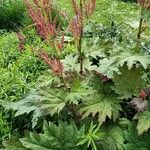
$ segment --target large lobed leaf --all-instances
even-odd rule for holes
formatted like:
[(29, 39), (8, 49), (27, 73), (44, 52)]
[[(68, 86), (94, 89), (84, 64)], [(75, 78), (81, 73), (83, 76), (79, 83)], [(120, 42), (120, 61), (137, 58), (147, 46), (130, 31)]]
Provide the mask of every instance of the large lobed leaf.
[(70, 124), (61, 122), (58, 126), (50, 122), (48, 125), (45, 121), (44, 126), (44, 132), (45, 133), (37, 135), (39, 134), (30, 133), (30, 136), (25, 138), (21, 139), (22, 145), (27, 148), (33, 150), (71, 150), (69, 149), (75, 150), (79, 150), (79, 148), (81, 149), (79, 145), (77, 146), (78, 141), (78, 137), (85, 133), (83, 129), (79, 130), (78, 130), (77, 126), (73, 123)]
[(119, 111), (121, 111), (122, 110), (120, 105), (116, 97), (110, 97), (112, 96), (107, 97), (106, 95), (106, 97), (102, 95), (94, 95), (94, 96), (89, 98), (89, 100), (85, 102), (83, 107), (80, 110), (80, 111), (83, 115), (83, 118), (87, 117), (91, 114), (93, 117), (97, 115), (98, 115), (98, 120), (100, 125), (101, 125), (105, 122), (107, 117), (110, 119), (113, 118), (114, 122), (116, 120), (119, 115)]
[(112, 88), (116, 93), (117, 94), (118, 94), (120, 99), (128, 99), (133, 97), (131, 96), (138, 96), (139, 93), (142, 88), (146, 86), (146, 84), (144, 80), (145, 79), (142, 79), (143, 74), (141, 69), (135, 68), (137, 67), (133, 67), (129, 70), (125, 65), (124, 67), (120, 68), (120, 75), (119, 73), (115, 73), (114, 76), (113, 82), (114, 80), (114, 86)]
[[(52, 116), (55, 114), (59, 115), (62, 110), (66, 107), (72, 103), (73, 104), (78, 106), (79, 102), (86, 101), (86, 100), (90, 95), (94, 94), (95, 90), (94, 90), (85, 83), (87, 82), (82, 82), (82, 80), (76, 80), (72, 83), (71, 88), (66, 91), (64, 88), (60, 87), (58, 83), (54, 82), (54, 79), (55, 78), (50, 77), (46, 78), (47, 77), (40, 77), (37, 83), (37, 85), (35, 89), (31, 89), (30, 93), (23, 99), (17, 102), (10, 102), (12, 103), (1, 101), (1, 105), (7, 110), (13, 110), (15, 113), (15, 117), (21, 115), (26, 114), (30, 114), (31, 112), (32, 118), (32, 127), (34, 128), (37, 124), (39, 119), (43, 116), (48, 115)], [(48, 83), (44, 80), (46, 80), (49, 79)], [(55, 79), (55, 81), (57, 81), (57, 79)]]
[(114, 72), (120, 73), (119, 68), (125, 65), (126, 64), (128, 68), (129, 69), (130, 69), (135, 66), (138, 68), (143, 67), (145, 69), (147, 69), (150, 65), (150, 55), (141, 55), (143, 54), (137, 55), (138, 54), (133, 55), (132, 53), (128, 52), (122, 52), (119, 54), (117, 53), (116, 55), (112, 56), (109, 58), (105, 58), (101, 60), (100, 61), (100, 65), (96, 70), (100, 72), (104, 75), (110, 78), (113, 78), (114, 76)]

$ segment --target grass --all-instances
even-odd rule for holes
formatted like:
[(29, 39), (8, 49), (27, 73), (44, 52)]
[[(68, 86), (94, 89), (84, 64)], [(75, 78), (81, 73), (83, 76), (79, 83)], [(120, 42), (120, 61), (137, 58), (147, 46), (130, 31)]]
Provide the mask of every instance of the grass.
[[(106, 24), (111, 21), (110, 20), (110, 19), (114, 19), (116, 21), (120, 23), (123, 23), (124, 20), (128, 20), (128, 18), (133, 19), (139, 18), (139, 6), (135, 3), (127, 3), (123, 2), (120, 0), (98, 0), (97, 3), (95, 13), (93, 15), (92, 19), (96, 20), (97, 22)], [(70, 6), (71, 5), (71, 1), (69, 0), (62, 0), (58, 2), (57, 2), (59, 7), (60, 7), (64, 9), (64, 12), (72, 12), (72, 10)]]
[[(102, 24), (109, 27), (111, 26), (112, 21), (114, 21), (116, 25), (121, 26), (122, 29), (126, 32), (133, 32), (136, 34), (138, 29), (140, 14), (140, 8), (138, 4), (136, 3), (129, 3), (129, 0), (128, 2), (120, 0), (97, 0), (96, 10), (92, 16), (91, 20), (95, 20), (93, 21), (98, 24)], [(63, 8), (63, 12), (68, 13), (70, 17), (71, 16), (73, 15), (73, 11), (71, 8), (71, 1), (69, 0), (60, 0), (58, 3), (57, 1), (58, 7)], [(150, 38), (150, 28), (148, 28), (145, 33), (145, 35), (148, 37), (146, 38)]]
[(26, 24), (29, 20), (26, 13), (26, 9), (22, 0), (13, 0), (5, 1), (7, 0), (3, 1), (3, 0), (0, 3), (0, 29), (5, 29), (10, 30), (19, 28), (22, 24)]

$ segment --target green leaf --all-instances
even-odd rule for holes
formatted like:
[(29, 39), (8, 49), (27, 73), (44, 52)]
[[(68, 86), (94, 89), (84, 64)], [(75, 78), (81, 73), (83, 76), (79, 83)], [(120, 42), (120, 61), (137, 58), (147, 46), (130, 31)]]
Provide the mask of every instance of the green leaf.
[(87, 147), (88, 149), (90, 145), (92, 148), (92, 150), (98, 150), (96, 145), (96, 141), (101, 140), (104, 138), (105, 133), (101, 132), (99, 129), (100, 126), (98, 125), (99, 126), (93, 125), (93, 122), (92, 122), (88, 131), (88, 133), (80, 137), (79, 136), (80, 142), (76, 145), (85, 145), (83, 144), (87, 143)]
[(71, 85), (71, 88), (67, 95), (65, 99), (66, 102), (72, 103), (78, 105), (79, 101), (81, 102), (82, 101), (86, 101), (87, 98), (91, 95), (95, 93), (95, 90), (86, 83), (86, 80), (81, 81), (80, 79), (76, 79), (76, 81), (75, 79)]
[(94, 96), (89, 98), (88, 101), (85, 102), (83, 107), (80, 110), (80, 111), (83, 115), (83, 118), (88, 117), (91, 113), (93, 117), (97, 115), (98, 113), (98, 120), (100, 125), (102, 125), (104, 121), (105, 122), (107, 117), (111, 119), (112, 117), (114, 121), (115, 121), (119, 114), (119, 111), (121, 111), (121, 107), (116, 97), (110, 97), (112, 96), (108, 97), (106, 95), (106, 97), (102, 95), (101, 96), (97, 94), (98, 95), (94, 95)]
[(120, 70), (121, 74), (119, 74), (115, 73), (114, 76), (114, 80), (113, 78), (114, 84), (115, 85), (111, 88), (116, 92), (114, 93), (118, 94), (120, 99), (128, 99), (133, 97), (131, 96), (138, 96), (139, 93), (142, 88), (146, 86), (146, 84), (144, 80), (145, 79), (142, 79), (143, 72), (142, 71), (142, 70), (135, 67), (133, 67), (129, 70), (126, 66), (123, 66)]
[(149, 23), (150, 21), (150, 10), (149, 9), (145, 9), (143, 12), (143, 14), (142, 14), (144, 19), (148, 21)]
[(114, 57), (110, 58), (106, 58), (100, 61), (100, 66), (95, 70), (97, 71), (103, 74), (103, 75), (108, 77), (109, 78), (113, 78), (114, 71), (115, 72), (119, 72), (119, 71), (118, 67), (119, 69), (118, 59), (120, 58)]
[(33, 116), (32, 123), (32, 127), (34, 128), (37, 123), (39, 116), (40, 118), (43, 114), (42, 110), (38, 107), (38, 101), (39, 101), (43, 98), (39, 95), (38, 94), (35, 89), (32, 89), (28, 95), (23, 99), (17, 102), (7, 102), (1, 101), (1, 105), (3, 106), (5, 110), (11, 110), (15, 111), (15, 117), (19, 116), (20, 115), (26, 114), (33, 113), (32, 118)]
[(149, 150), (150, 136), (150, 134), (149, 133), (145, 133), (145, 134), (139, 136), (137, 132), (136, 125), (136, 123), (134, 122), (130, 122), (127, 127), (124, 128), (124, 136), (125, 140), (124, 149), (127, 150), (134, 150), (138, 148), (138, 150)]
[(11, 110), (15, 111), (15, 116), (19, 116), (20, 115), (32, 113), (32, 125), (33, 129), (35, 127), (37, 123), (39, 118), (45, 115), (49, 114), (53, 115), (55, 114), (59, 114), (60, 111), (64, 108), (65, 104), (65, 99), (62, 98), (62, 94), (63, 95), (65, 96), (65, 92), (61, 90), (57, 91), (56, 89), (51, 89), (47, 91), (45, 90), (40, 90), (32, 89), (29, 94), (23, 99), (17, 102), (13, 102), (9, 103), (10, 102), (3, 102), (3, 100), (1, 105), (7, 110)]
[(136, 65), (136, 67), (139, 67), (141, 64), (143, 68), (146, 69), (147, 69), (150, 64), (150, 55), (132, 55), (134, 56), (130, 56), (125, 58), (121, 60), (120, 65), (123, 66), (125, 62), (126, 62), (129, 69), (130, 69), (134, 66), (132, 65)]
[(4, 149), (5, 150), (26, 150), (26, 148), (24, 148), (18, 138), (14, 137), (9, 138), (11, 139), (5, 140), (2, 142)]
[[(111, 141), (113, 145), (113, 143), (114, 141), (114, 149), (115, 150), (116, 149), (120, 150), (124, 150), (124, 142), (125, 142), (123, 130), (117, 125), (113, 125), (112, 127), (111, 124), (109, 128), (108, 126), (108, 132), (107, 130), (108, 134), (107, 136), (109, 136), (110, 143), (111, 143)], [(111, 149), (113, 150), (113, 148), (111, 146), (113, 146), (110, 144), (110, 148)]]
[(63, 63), (64, 69), (66, 71), (75, 71), (79, 72), (80, 70), (80, 64), (78, 62), (78, 57), (76, 54), (75, 56), (71, 54), (70, 54), (65, 57), (66, 58), (60, 61)]
[[(80, 56), (71, 54), (69, 55), (68, 55), (65, 57), (66, 58), (60, 61), (63, 63), (64, 69), (66, 71), (76, 71), (78, 74), (80, 72), (80, 68), (79, 57)], [(90, 71), (95, 69), (97, 67), (90, 65), (93, 63), (88, 59), (88, 55), (87, 58), (83, 59), (83, 69), (90, 70)]]
[(84, 134), (83, 129), (79, 131), (77, 127), (72, 121), (71, 124), (64, 123), (62, 122), (57, 126), (50, 122), (48, 125), (45, 121), (44, 125), (43, 130), (44, 128), (44, 133), (42, 134), (38, 134), (30, 133), (29, 137), (28, 137), (21, 139), (22, 145), (27, 148), (33, 150), (70, 150), (70, 149), (74, 150), (78, 150), (82, 149), (80, 145), (79, 147), (77, 144), (79, 141), (78, 137), (83, 135)]
[(39, 93), (43, 99), (44, 100), (39, 102), (41, 109), (47, 111), (47, 115), (48, 113), (51, 114), (53, 116), (55, 114), (59, 114), (59, 113), (65, 106), (65, 100), (62, 96), (63, 94), (64, 98), (66, 94), (63, 90), (59, 89), (52, 89), (48, 90), (40, 90)]
[(144, 112), (140, 114), (139, 113), (138, 120), (138, 126), (137, 124), (138, 135), (140, 135), (144, 133), (145, 132), (147, 132), (150, 127), (150, 111), (146, 111)]
[(126, 51), (128, 52), (120, 52), (119, 54), (119, 51), (116, 55), (109, 57), (111, 58), (105, 58), (101, 60), (100, 61), (100, 66), (95, 70), (110, 78), (113, 78), (114, 76), (114, 72), (119, 73), (120, 73), (119, 68), (125, 65), (126, 63), (129, 69), (130, 69), (135, 66), (138, 68), (142, 67), (141, 66), (145, 69), (147, 69), (149, 67), (150, 63), (150, 56), (148, 55), (134, 55), (130, 52)]

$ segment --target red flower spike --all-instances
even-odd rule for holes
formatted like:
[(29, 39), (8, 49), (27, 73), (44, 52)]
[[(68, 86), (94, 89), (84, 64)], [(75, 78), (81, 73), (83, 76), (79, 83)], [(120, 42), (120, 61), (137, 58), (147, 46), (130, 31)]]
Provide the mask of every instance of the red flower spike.
[(49, 67), (53, 72), (54, 74), (58, 76), (62, 76), (63, 72), (63, 66), (61, 62), (60, 61), (60, 60), (53, 58), (53, 59), (49, 57), (47, 53), (43, 51), (42, 51), (40, 52), (39, 53), (39, 58), (41, 58)]
[(75, 17), (70, 22), (69, 28), (70, 26), (70, 30), (75, 38), (77, 38), (81, 36), (83, 28), (84, 21), (86, 18), (87, 17), (91, 16), (95, 8), (96, 4), (96, 0), (83, 0), (81, 1), (82, 5), (82, 6), (79, 5), (76, 0), (72, 0), (72, 5), (75, 13)]
[(80, 37), (82, 26), (81, 28), (80, 22), (78, 17), (77, 16), (71, 21), (70, 26), (70, 30), (75, 38)]
[(96, 6), (96, 0), (83, 0), (83, 7), (85, 11), (85, 12), (88, 17), (91, 16)]
[(142, 7), (146, 9), (150, 9), (150, 0), (138, 0), (138, 2)]
[(78, 5), (76, 0), (72, 0), (72, 4), (74, 11), (77, 16), (80, 16), (81, 13)]
[[(40, 35), (41, 36), (45, 39), (52, 40), (60, 31), (60, 27), (57, 27), (57, 18), (56, 16), (54, 20), (53, 21), (51, 16), (52, 10), (52, 0), (44, 0), (38, 1), (40, 0), (34, 0), (32, 4), (29, 0), (24, 0), (26, 5), (28, 9), (28, 12), (31, 18), (35, 24), (38, 32)], [(54, 44), (50, 45), (53, 46), (53, 45)]]

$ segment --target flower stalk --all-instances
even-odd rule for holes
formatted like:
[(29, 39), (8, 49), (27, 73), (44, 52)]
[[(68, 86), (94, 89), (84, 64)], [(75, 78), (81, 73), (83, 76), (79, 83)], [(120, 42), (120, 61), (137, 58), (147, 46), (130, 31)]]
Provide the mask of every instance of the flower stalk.
[(82, 0), (80, 0), (80, 10), (81, 14), (80, 18), (81, 16), (80, 21), (80, 27), (81, 25), (80, 29), (81, 27), (80, 31), (81, 29), (79, 39), (78, 46), (77, 46), (79, 54), (80, 68), (80, 74), (83, 75), (83, 59), (84, 61), (82, 50), (82, 43), (83, 29), (83, 5)]
[(144, 26), (143, 28), (143, 24), (145, 20), (146, 21), (143, 16), (143, 15), (145, 12), (146, 11), (150, 9), (150, 1), (148, 0), (138, 0), (139, 5), (141, 6), (141, 10), (140, 19), (138, 31), (137, 36), (137, 40), (136, 47), (139, 48), (140, 44), (141, 36), (143, 32), (144, 32), (147, 27), (148, 26)]
[(136, 46), (139, 47), (140, 45), (140, 41), (142, 32), (143, 20), (144, 22), (143, 18), (143, 14), (142, 16), (143, 12), (143, 8), (142, 8), (140, 20), (138, 29), (137, 38), (137, 42)]
[(63, 65), (60, 60), (60, 55), (64, 48), (64, 33), (62, 34), (62, 38), (60, 42), (57, 38), (57, 37), (60, 33), (60, 24), (57, 24), (57, 20), (58, 16), (56, 16), (53, 20), (52, 17), (53, 4), (52, 6), (53, 1), (51, 0), (33, 0), (32, 2), (28, 0), (24, 0), (28, 10), (28, 12), (37, 29), (39, 35), (48, 42), (55, 52), (55, 54), (54, 58), (48, 56), (48, 55), (45, 51), (41, 50), (38, 54), (39, 59), (40, 58), (47, 64), (54, 74), (55, 75), (59, 77), (61, 81), (64, 85), (65, 89), (67, 89), (67, 85), (65, 80), (64, 78), (63, 69)]
[(74, 37), (77, 49), (79, 56), (80, 68), (80, 72), (79, 72), (82, 76), (83, 74), (84, 65), (83, 67), (84, 58), (84, 51), (82, 49), (83, 30), (86, 19), (88, 19), (92, 14), (96, 5), (96, 0), (80, 0), (78, 5), (77, 0), (72, 0), (72, 6), (74, 10), (75, 16), (70, 22), (70, 30), (72, 33)]

